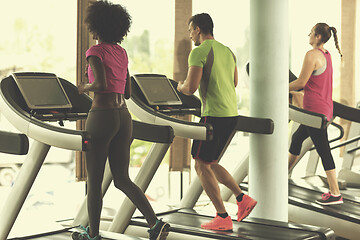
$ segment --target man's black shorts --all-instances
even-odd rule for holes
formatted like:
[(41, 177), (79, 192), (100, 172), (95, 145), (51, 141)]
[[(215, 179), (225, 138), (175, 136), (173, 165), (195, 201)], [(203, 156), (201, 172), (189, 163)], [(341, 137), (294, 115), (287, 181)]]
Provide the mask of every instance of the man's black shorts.
[(200, 118), (200, 123), (208, 123), (212, 125), (213, 129), (213, 140), (209, 141), (195, 140), (193, 142), (191, 154), (194, 159), (199, 160), (210, 163), (218, 161), (221, 153), (227, 145), (229, 138), (234, 134), (236, 124), (237, 116), (233, 117), (215, 117), (208, 116)]

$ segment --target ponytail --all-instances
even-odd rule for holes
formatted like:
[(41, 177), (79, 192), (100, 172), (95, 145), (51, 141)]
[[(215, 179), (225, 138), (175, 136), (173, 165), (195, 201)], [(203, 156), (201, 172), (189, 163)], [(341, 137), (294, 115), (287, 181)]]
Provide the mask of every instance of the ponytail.
[(330, 34), (332, 30), (334, 38), (335, 44), (335, 45), (341, 57), (343, 56), (340, 49), (338, 41), (337, 32), (336, 28), (334, 27), (329, 27)]

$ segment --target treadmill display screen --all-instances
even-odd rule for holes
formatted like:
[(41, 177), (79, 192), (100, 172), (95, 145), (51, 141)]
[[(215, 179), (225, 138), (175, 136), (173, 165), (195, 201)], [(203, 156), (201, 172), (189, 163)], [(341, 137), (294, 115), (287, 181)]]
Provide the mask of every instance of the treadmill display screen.
[(53, 74), (46, 74), (26, 73), (14, 73), (12, 75), (24, 98), (26, 103), (30, 109), (59, 109), (70, 108), (72, 107), (71, 103), (62, 86), (58, 78)]
[(134, 78), (141, 90), (149, 104), (150, 105), (180, 105), (183, 103), (167, 77), (163, 75), (151, 76), (147, 76), (135, 75)]

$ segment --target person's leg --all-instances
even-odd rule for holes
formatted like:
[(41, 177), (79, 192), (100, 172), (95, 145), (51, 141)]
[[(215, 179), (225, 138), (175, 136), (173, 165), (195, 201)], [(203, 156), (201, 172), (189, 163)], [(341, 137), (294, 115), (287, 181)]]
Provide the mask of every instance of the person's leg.
[(118, 109), (118, 112), (120, 127), (116, 135), (113, 139), (110, 145), (109, 156), (109, 162), (115, 186), (116, 187), (126, 194), (126, 196), (130, 199), (143, 215), (148, 223), (150, 228), (149, 233), (151, 239), (157, 239), (160, 235), (161, 239), (165, 239), (168, 234), (170, 226), (169, 224), (158, 219), (154, 211), (144, 193), (136, 184), (134, 184), (130, 178), (128, 173), (130, 157), (130, 147), (132, 140), (132, 120), (130, 114), (126, 108)]
[(228, 117), (224, 118), (216, 118), (212, 119), (212, 122), (214, 130), (214, 135), (216, 135), (217, 142), (215, 147), (214, 145), (215, 152), (212, 158), (219, 160), (210, 165), (213, 172), (218, 181), (223, 184), (227, 187), (232, 191), (236, 198), (238, 207), (237, 216), (237, 221), (240, 221), (247, 217), (256, 205), (257, 201), (253, 199), (249, 196), (244, 194), (243, 193), (238, 183), (236, 183), (234, 179), (225, 168), (218, 164), (219, 161), (222, 155), (226, 150), (232, 139), (234, 135), (237, 122), (237, 117)]
[(234, 178), (229, 174), (227, 170), (217, 163), (212, 163), (211, 167), (218, 181), (223, 184), (227, 187), (232, 191), (236, 198), (238, 207), (237, 218), (238, 221), (242, 221), (245, 217), (247, 217), (256, 205), (257, 201), (251, 198), (250, 196), (243, 194), (242, 190), (241, 190), (239, 185), (235, 182)]
[(302, 144), (305, 140), (305, 139), (309, 137), (309, 135), (306, 129), (306, 126), (302, 125), (300, 125), (297, 130), (296, 130), (292, 136), (291, 143), (289, 150), (288, 161), (288, 171), (290, 172), (296, 164), (298, 159), (298, 157), (301, 151)]
[(290, 172), (293, 168), (295, 165), (297, 161), (298, 155), (291, 154), (289, 151), (288, 158), (288, 171)]
[(219, 182), (227, 187), (232, 191), (235, 196), (239, 196), (242, 192), (242, 191), (239, 186), (229, 172), (223, 167), (217, 163), (214, 163), (210, 165), (213, 172), (216, 178)]
[(111, 142), (110, 146), (109, 155), (109, 162), (114, 182), (115, 187), (119, 189), (126, 194), (127, 197), (129, 198), (145, 217), (150, 227), (152, 227), (156, 222), (157, 218), (152, 208), (143, 191), (135, 184), (131, 180), (128, 173), (130, 157), (130, 147), (132, 140), (132, 122), (130, 114), (126, 108), (118, 109), (119, 113), (119, 117), (120, 127), (116, 135)]
[(325, 171), (327, 178), (327, 179), (329, 186), (330, 193), (334, 195), (339, 195), (340, 193), (339, 187), (338, 185), (338, 181), (336, 175), (336, 169), (331, 169), (333, 170), (329, 170)]
[(226, 213), (226, 211), (225, 207), (221, 198), (220, 191), (216, 177), (211, 167), (212, 164), (205, 162), (201, 160), (196, 160), (195, 163), (195, 169), (199, 178), (203, 188), (213, 204), (217, 212), (218, 213), (223, 214), (221, 213)]
[(101, 189), (106, 159), (106, 155), (104, 154), (106, 150), (105, 148), (98, 147), (92, 150), (86, 154), (87, 182), (87, 204), (89, 220), (89, 228), (90, 230), (89, 235), (92, 237), (99, 235), (99, 231), (100, 219), (102, 207), (102, 189)]
[(192, 151), (191, 149), (192, 156), (195, 160), (195, 169), (204, 190), (212, 202), (217, 212), (221, 214), (226, 213), (225, 207), (221, 198), (220, 191), (216, 177), (211, 166), (212, 164), (216, 164), (218, 158), (220, 141), (219, 137), (223, 126), (218, 123), (219, 118), (211, 117), (207, 116), (200, 119), (200, 123), (207, 123), (212, 125), (213, 129), (213, 139), (210, 141), (204, 141), (194, 140), (192, 146)]
[(220, 194), (220, 190), (216, 176), (211, 166), (213, 164), (217, 164), (220, 154), (223, 149), (223, 143), (220, 139), (226, 128), (233, 130), (228, 124), (222, 124), (224, 118), (208, 117), (203, 117), (200, 122), (208, 123), (212, 125), (213, 129), (213, 139), (210, 141), (200, 141), (194, 140), (192, 147), (192, 156), (195, 160), (195, 169), (202, 185), (204, 190), (215, 207), (217, 213), (215, 218), (209, 222), (201, 224), (201, 227), (205, 229), (218, 230), (232, 230), (232, 221), (226, 210)]
[(227, 213), (223, 202), (220, 193), (220, 191), (217, 180), (214, 173), (211, 168), (210, 163), (204, 162), (198, 158), (195, 163), (195, 168), (203, 188), (213, 204), (215, 208), (217, 213), (215, 218), (208, 222), (201, 224), (201, 228), (206, 229), (212, 230), (229, 231), (233, 229), (233, 224), (231, 218)]
[(92, 238), (99, 234), (99, 228), (102, 205), (102, 192), (101, 187), (103, 178), (104, 170), (108, 152), (108, 145), (113, 135), (113, 124), (111, 116), (112, 114), (107, 111), (99, 110), (94, 110), (89, 113), (85, 128), (91, 137), (91, 146), (90, 150), (86, 152), (87, 182), (87, 198), (89, 221), (89, 234)]
[(309, 126), (308, 130), (311, 138), (320, 157), (326, 174), (329, 186), (330, 193), (334, 195), (338, 195), (341, 193), (340, 192), (336, 175), (335, 163), (334, 162), (329, 143), (328, 138), (327, 129), (320, 129), (310, 128)]
[(229, 172), (223, 167), (218, 163), (221, 157), (226, 150), (236, 132), (235, 129), (237, 122), (237, 117), (227, 117), (223, 118), (212, 118), (211, 123), (214, 129), (214, 141), (218, 141), (211, 147), (214, 149), (214, 153), (212, 153), (212, 159), (218, 159), (210, 165), (213, 172), (217, 180), (231, 190), (236, 197), (243, 193), (239, 186)]

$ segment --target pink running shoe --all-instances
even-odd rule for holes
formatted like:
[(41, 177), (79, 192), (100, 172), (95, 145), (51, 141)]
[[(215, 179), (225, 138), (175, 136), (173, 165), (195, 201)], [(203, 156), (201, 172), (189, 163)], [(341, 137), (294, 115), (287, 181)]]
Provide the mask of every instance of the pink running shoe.
[(250, 214), (250, 213), (256, 205), (257, 203), (258, 202), (247, 195), (244, 194), (243, 197), (242, 201), (238, 202), (237, 201), (238, 208), (237, 217), (237, 221), (241, 221)]
[(316, 203), (323, 205), (330, 205), (341, 204), (343, 203), (343, 199), (341, 195), (337, 196), (332, 195), (330, 192), (328, 193), (326, 193), (322, 194), (322, 199), (316, 200)]
[(233, 225), (232, 220), (230, 216), (228, 216), (225, 218), (219, 217), (221, 216), (215, 215), (217, 216), (210, 221), (206, 223), (201, 224), (201, 228), (209, 230), (226, 231), (232, 231), (233, 227)]

